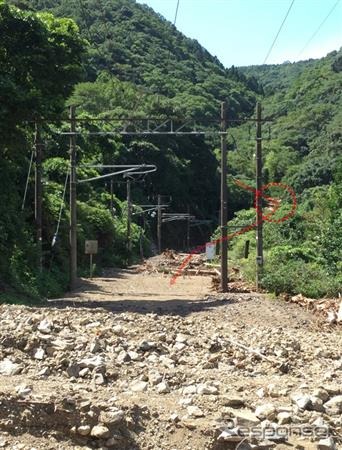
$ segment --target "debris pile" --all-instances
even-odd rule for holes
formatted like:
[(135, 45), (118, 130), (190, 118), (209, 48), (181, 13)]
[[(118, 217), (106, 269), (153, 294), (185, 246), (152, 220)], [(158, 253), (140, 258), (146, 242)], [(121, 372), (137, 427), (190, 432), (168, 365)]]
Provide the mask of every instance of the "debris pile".
[(270, 301), (258, 296), (232, 294), (227, 300), (213, 296), (200, 302), (200, 308), (193, 310), (188, 305), (178, 312), (162, 314), (130, 312), (120, 311), (80, 308), (35, 308), (1, 305), (0, 357), (1, 401), (0, 418), (1, 448), (75, 449), (79, 448), (191, 450), (246, 449), (280, 448), (285, 441), (288, 448), (310, 448), (308, 442), (320, 449), (337, 449), (341, 443), (342, 383), (342, 333), (313, 329), (310, 324), (310, 314), (294, 305)]
[(315, 313), (321, 317), (327, 322), (331, 325), (336, 324), (342, 324), (342, 302), (341, 298), (329, 299), (313, 299), (305, 297), (301, 294), (287, 298), (288, 301), (295, 303)]
[(162, 254), (148, 259), (144, 264), (140, 266), (139, 270), (148, 273), (156, 273), (175, 274), (181, 265), (183, 261), (191, 255), (188, 263), (182, 272), (182, 275), (217, 275), (218, 271), (207, 262), (204, 254), (198, 254), (178, 253), (173, 250), (165, 250)]

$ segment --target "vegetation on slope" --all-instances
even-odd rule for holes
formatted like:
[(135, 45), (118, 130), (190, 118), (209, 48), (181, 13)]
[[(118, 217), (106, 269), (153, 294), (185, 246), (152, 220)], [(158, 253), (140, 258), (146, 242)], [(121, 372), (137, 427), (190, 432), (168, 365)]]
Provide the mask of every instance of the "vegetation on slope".
[[(342, 268), (341, 263), (342, 233), (341, 229), (342, 217), (341, 207), (342, 203), (342, 130), (341, 126), (342, 94), (341, 51), (331, 53), (326, 57), (319, 60), (273, 66), (243, 68), (242, 71), (256, 76), (263, 85), (265, 94), (262, 99), (265, 116), (272, 118), (270, 140), (264, 140), (264, 182), (281, 181), (295, 189), (298, 202), (298, 209), (295, 218), (281, 224), (265, 223), (265, 274), (263, 282), (265, 287), (276, 292), (303, 293), (314, 297), (326, 295), (337, 295), (342, 286)], [(251, 238), (252, 242), (254, 233), (250, 232), (248, 236), (237, 238), (233, 244), (233, 254), (244, 265), (246, 272), (253, 279), (255, 274), (253, 257), (247, 264), (242, 258), (242, 248), (245, 238)], [(247, 212), (240, 211), (235, 223), (244, 219)], [(240, 129), (240, 139), (246, 139), (246, 132)], [(268, 131), (265, 127), (264, 134), (268, 139)], [(252, 181), (252, 167), (249, 174)]]
[(53, 117), (63, 112), (65, 99), (71, 94), (73, 86), (82, 77), (82, 57), (84, 43), (78, 32), (76, 24), (70, 19), (56, 19), (51, 14), (43, 13), (37, 15), (23, 12), (0, 1), (0, 132), (1, 136), (0, 153), (1, 186), (0, 191), (0, 289), (3, 290), (9, 286), (14, 286), (25, 295), (36, 295), (48, 282), (63, 278), (59, 269), (52, 275), (46, 272), (42, 275), (37, 273), (36, 249), (34, 239), (32, 209), (21, 212), (28, 155), (32, 145), (33, 123), (23, 121), (47, 115)]
[[(5, 157), (1, 159), (3, 178), (0, 227), (3, 232), (1, 241), (0, 276), (3, 287), (11, 285), (31, 293), (55, 294), (66, 286), (68, 266), (68, 212), (65, 206), (56, 246), (50, 247), (56, 228), (68, 164), (68, 140), (57, 132), (68, 130), (66, 121), (45, 123), (43, 128), (44, 152), (44, 273), (39, 275), (35, 270), (34, 223), (30, 207), (19, 214), (32, 143), (33, 124), (23, 122), (26, 118), (43, 117), (56, 118), (66, 114), (68, 105), (76, 103), (78, 117), (85, 119), (105, 119), (116, 116), (192, 118), (213, 127), (212, 120), (218, 120), (221, 100), (229, 100), (229, 118), (245, 118), (253, 115), (256, 99), (262, 100), (265, 116), (272, 118), (270, 140), (264, 141), (264, 181), (284, 181), (295, 189), (299, 202), (297, 216), (282, 225), (265, 224), (266, 259), (264, 286), (275, 291), (301, 292), (314, 296), (337, 293), (341, 284), (341, 266), (338, 257), (342, 243), (341, 224), (341, 54), (335, 52), (320, 60), (273, 66), (226, 69), (197, 42), (179, 33), (174, 26), (146, 6), (137, 4), (132, 0), (14, 0), (23, 11), (1, 4), (1, 123), (3, 139), (0, 150)], [(80, 179), (98, 175), (100, 171), (80, 166), (87, 163), (122, 164), (156, 164), (159, 171), (133, 184), (133, 201), (138, 204), (155, 202), (157, 193), (172, 196), (172, 211), (190, 211), (199, 218), (217, 220), (219, 204), (219, 139), (191, 136), (179, 138), (170, 137), (136, 138), (116, 135), (90, 137), (85, 134), (77, 138)], [(126, 223), (125, 180), (115, 179), (115, 216), (109, 209), (110, 199), (108, 183), (100, 182), (79, 185), (78, 214), (80, 275), (88, 265), (82, 250), (85, 238), (99, 239), (98, 265), (126, 264), (130, 257), (126, 245)], [(254, 129), (248, 122), (230, 129), (229, 142), (229, 214), (235, 224), (252, 220), (255, 215), (251, 195), (234, 184), (236, 177), (254, 186)], [(145, 254), (154, 235), (155, 223), (151, 220), (144, 230), (141, 216), (135, 215), (133, 227), (133, 256), (138, 254), (140, 241), (145, 247)], [(247, 263), (241, 260), (242, 248), (246, 235), (233, 240), (231, 254), (243, 265), (247, 276), (253, 276), (254, 262), (252, 254)], [(170, 246), (183, 246), (184, 226), (165, 227), (165, 243)], [(112, 131), (117, 129), (115, 124), (100, 120), (81, 123), (79, 129), (85, 131)], [(193, 245), (208, 238), (210, 229), (194, 236)], [(32, 188), (30, 183), (27, 205), (32, 205)], [(250, 232), (250, 238), (254, 243), (254, 232)], [(270, 134), (265, 124), (264, 135)]]

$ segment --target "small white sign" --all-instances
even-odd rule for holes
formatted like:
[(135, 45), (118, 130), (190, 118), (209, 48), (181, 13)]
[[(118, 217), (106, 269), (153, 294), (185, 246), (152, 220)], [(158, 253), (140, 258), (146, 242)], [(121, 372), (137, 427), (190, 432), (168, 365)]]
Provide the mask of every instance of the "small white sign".
[(98, 252), (98, 241), (96, 240), (86, 240), (85, 243), (85, 254), (97, 254)]
[(208, 242), (210, 243), (206, 243), (206, 259), (209, 260), (213, 260), (215, 258), (216, 252), (216, 243)]

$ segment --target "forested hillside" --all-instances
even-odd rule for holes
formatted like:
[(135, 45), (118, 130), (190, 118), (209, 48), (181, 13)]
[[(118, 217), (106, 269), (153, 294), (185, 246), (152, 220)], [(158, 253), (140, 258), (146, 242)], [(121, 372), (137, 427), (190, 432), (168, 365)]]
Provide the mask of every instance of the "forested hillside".
[[(342, 157), (342, 68), (341, 64), (342, 50), (331, 53), (325, 58), (291, 64), (285, 63), (281, 65), (240, 68), (243, 73), (255, 76), (263, 86), (265, 94), (262, 99), (264, 116), (273, 119), (264, 129), (264, 182), (281, 181), (294, 188), (299, 203), (296, 215), (293, 219), (280, 225), (267, 223), (265, 227), (266, 265), (264, 284), (267, 288), (277, 292), (283, 291), (297, 293), (301, 292), (311, 296), (334, 295), (341, 291), (342, 279), (341, 253), (342, 249)], [(242, 254), (242, 244), (245, 238), (240, 238), (233, 249), (239, 260)], [(249, 275), (253, 277), (252, 263), (243, 262)], [(247, 138), (246, 130), (240, 129), (240, 139)], [(242, 217), (247, 213), (240, 212), (238, 216)], [(252, 231), (248, 235), (252, 239)]]
[[(15, 2), (22, 10), (9, 8), (2, 2), (2, 26), (4, 55), (15, 56), (14, 48), (18, 47), (15, 61), (8, 60), (7, 64), (12, 66), (3, 82), (3, 123), (10, 120), (13, 129), (23, 129), (23, 144), (17, 162), (12, 162), (13, 154), (8, 156), (16, 177), (10, 176), (8, 187), (13, 198), (5, 227), (7, 234), (10, 222), (22, 221), (14, 229), (13, 243), (3, 235), (3, 279), (6, 284), (23, 288), (24, 293), (56, 294), (61, 286), (65, 289), (68, 276), (68, 205), (63, 210), (56, 243), (52, 248), (62, 201), (64, 180), (68, 169), (68, 139), (59, 135), (58, 131), (67, 131), (68, 123), (48, 121), (67, 116), (68, 104), (77, 104), (77, 116), (84, 119), (119, 116), (152, 117), (174, 116), (208, 121), (219, 119), (221, 101), (231, 97), (229, 115), (247, 115), (252, 112), (255, 101), (255, 82), (226, 69), (196, 42), (183, 36), (175, 27), (148, 8), (129, 0), (108, 2)], [(158, 165), (158, 172), (132, 184), (133, 203), (154, 203), (158, 193), (172, 199), (171, 207), (173, 211), (190, 212), (199, 218), (212, 219), (212, 226), (200, 230), (196, 238), (207, 239), (216, 223), (219, 201), (219, 183), (218, 162), (213, 151), (218, 142), (200, 137), (138, 139), (114, 137), (79, 137), (77, 141), (78, 149), (78, 163), (134, 164), (141, 163)], [(78, 225), (80, 273), (88, 264), (83, 252), (84, 239), (99, 239), (100, 251), (97, 260), (98, 266), (128, 263), (138, 252), (142, 234), (145, 253), (149, 251), (149, 242), (155, 239), (155, 219), (150, 218), (143, 233), (141, 216), (137, 215), (132, 229), (133, 255), (127, 254), (126, 237), (127, 204), (124, 179), (115, 178), (114, 183), (114, 195), (115, 217), (109, 212), (110, 198), (108, 182), (80, 185), (78, 191)], [(43, 61), (36, 57), (35, 46), (19, 45), (27, 40), (21, 21), (41, 22), (43, 16), (34, 12), (41, 11), (61, 17), (69, 17), (79, 24), (69, 25), (82, 43), (78, 53), (77, 65), (68, 62), (74, 49), (67, 44), (62, 48), (69, 52), (64, 62), (71, 79), (61, 87), (53, 72), (58, 67), (65, 67), (56, 60), (55, 69), (42, 68)], [(40, 275), (36, 270), (33, 213), (33, 176), (31, 172), (24, 212), (18, 215), (23, 197), (33, 141), (34, 123), (26, 124), (25, 119), (48, 118), (41, 125), (44, 173), (44, 227), (43, 232), (44, 272)], [(25, 73), (39, 73), (43, 82), (52, 89), (43, 92), (21, 83), (16, 78), (21, 48), (30, 57), (20, 66)], [(165, 227), (165, 245), (182, 246), (185, 238), (178, 231), (184, 229), (184, 224)], [(96, 131), (113, 130), (113, 124), (101, 122), (84, 123), (81, 130)], [(19, 241), (16, 228), (25, 229), (33, 248), (28, 249)], [(78, 174), (79, 179), (100, 173), (94, 170), (80, 168)], [(53, 49), (46, 50), (50, 63), (54, 60)], [(32, 102), (40, 100), (42, 108), (32, 108)], [(35, 40), (34, 32), (28, 29), (28, 39)], [(46, 108), (58, 102), (59, 109)], [(9, 28), (15, 16), (16, 27)], [(9, 200), (4, 197), (1, 204), (6, 205)], [(60, 29), (67, 36), (69, 29)], [(16, 268), (13, 258), (19, 259)], [(16, 146), (11, 137), (11, 145)]]
[[(264, 126), (264, 181), (283, 181), (294, 188), (300, 202), (296, 216), (282, 225), (265, 223), (266, 259), (264, 286), (273, 291), (302, 292), (311, 295), (337, 294), (341, 286), (339, 252), (342, 244), (341, 225), (341, 150), (342, 144), (341, 115), (341, 55), (335, 52), (322, 59), (284, 65), (226, 69), (197, 42), (184, 36), (170, 23), (149, 8), (132, 0), (16, 0), (9, 2), (13, 7), (1, 2), (1, 66), (0, 70), (1, 132), (5, 137), (0, 146), (4, 188), (0, 191), (2, 214), (0, 221), (1, 235), (0, 282), (5, 293), (11, 285), (28, 295), (56, 295), (66, 287), (68, 278), (68, 205), (63, 209), (56, 244), (52, 246), (62, 202), (63, 187), (68, 168), (68, 139), (58, 133), (68, 130), (68, 123), (60, 119), (67, 117), (68, 105), (77, 105), (77, 117), (85, 120), (78, 126), (78, 131), (116, 131), (114, 123), (88, 120), (115, 117), (162, 117), (192, 118), (208, 127), (219, 127), (220, 102), (228, 100), (228, 117), (233, 120), (253, 117), (256, 100), (262, 101), (264, 116), (273, 120)], [(192, 245), (203, 244), (217, 225), (219, 202), (219, 139), (211, 137), (152, 137), (77, 136), (78, 164), (157, 164), (158, 171), (132, 184), (133, 204), (156, 202), (157, 193), (172, 198), (169, 211), (190, 212), (198, 218), (211, 220), (211, 227), (205, 227), (193, 234)], [(109, 184), (104, 182), (78, 185), (78, 228), (80, 275), (88, 265), (83, 248), (85, 239), (99, 239), (100, 251), (97, 260), (98, 267), (125, 264), (137, 257), (141, 242), (146, 255), (155, 236), (155, 220), (150, 217), (144, 228), (140, 215), (135, 216), (132, 231), (132, 253), (128, 252), (126, 238), (127, 205), (125, 180), (117, 178), (114, 184), (115, 216), (109, 209), (110, 201)], [(231, 122), (229, 141), (229, 218), (237, 216), (230, 225), (253, 220), (255, 212), (250, 194), (235, 185), (234, 178), (255, 186), (255, 131), (253, 122)], [(44, 166), (44, 227), (43, 231), (44, 271), (40, 274), (36, 269), (33, 211), (33, 178), (31, 174), (25, 209), (20, 213), (33, 141), (34, 119), (45, 119), (41, 124)], [(244, 268), (245, 276), (253, 278), (255, 264), (253, 250), (248, 262), (241, 259), (245, 238), (255, 242), (253, 231), (232, 241), (231, 257)], [(184, 223), (165, 227), (165, 245), (180, 248), (184, 245)], [(98, 170), (79, 167), (78, 179), (101, 174)]]

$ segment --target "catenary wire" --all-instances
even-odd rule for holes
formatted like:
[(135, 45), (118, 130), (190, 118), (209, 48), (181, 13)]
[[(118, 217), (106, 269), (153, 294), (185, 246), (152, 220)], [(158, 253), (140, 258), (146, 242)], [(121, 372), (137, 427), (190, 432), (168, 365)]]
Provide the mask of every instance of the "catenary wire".
[(337, 6), (340, 2), (340, 0), (337, 0), (329, 11), (328, 13), (308, 40), (304, 46), (298, 54), (297, 57), (299, 57), (309, 45), (316, 36), (322, 27), (325, 23), (336, 8)]
[(290, 12), (292, 8), (295, 1), (296, 0), (292, 0), (292, 1), (281, 24), (275, 37), (265, 58), (263, 64), (266, 64), (267, 60), (271, 53), (277, 40), (280, 33), (283, 27)]
[(59, 231), (61, 221), (62, 217), (62, 213), (64, 208), (65, 202), (65, 198), (67, 187), (68, 179), (70, 174), (69, 170), (66, 175), (63, 192), (62, 199), (60, 207), (58, 220), (56, 230), (51, 243), (51, 247), (55, 247), (54, 246), (56, 243)]
[(30, 160), (28, 172), (26, 181), (24, 194), (22, 204), (22, 208), (20, 209), (24, 210), (26, 198), (27, 196), (28, 187), (30, 175), (33, 162), (34, 151), (32, 151)]

